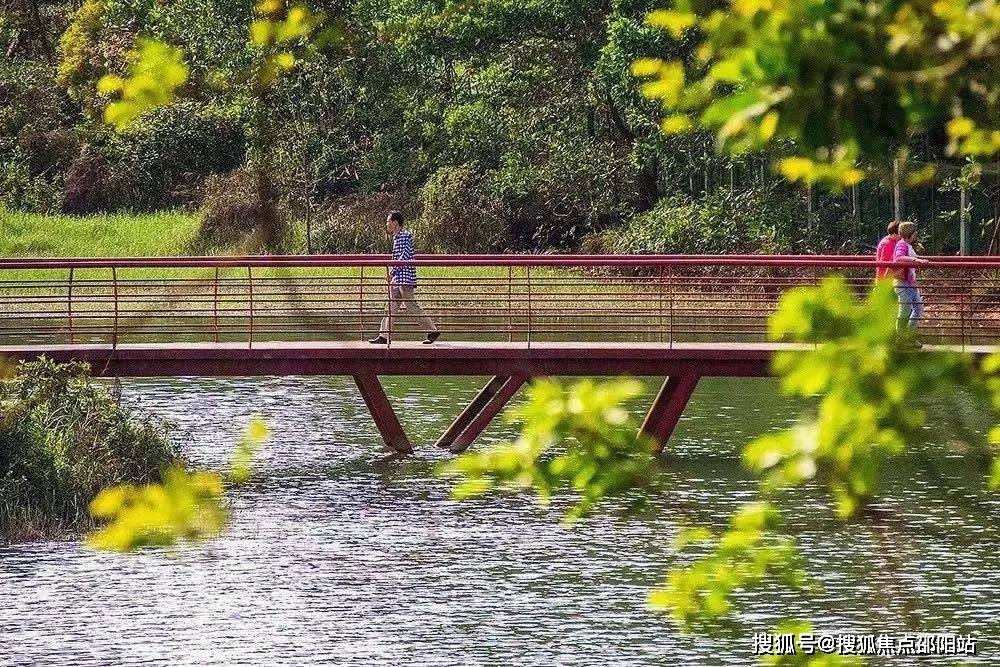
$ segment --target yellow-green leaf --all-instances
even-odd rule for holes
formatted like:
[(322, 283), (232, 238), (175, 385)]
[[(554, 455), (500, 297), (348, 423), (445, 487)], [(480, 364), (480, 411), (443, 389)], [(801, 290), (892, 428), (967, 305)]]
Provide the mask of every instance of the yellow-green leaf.
[(631, 67), (633, 75), (637, 77), (647, 77), (656, 75), (659, 71), (664, 61), (658, 59), (646, 58), (639, 58), (633, 62)]
[(975, 130), (975, 123), (970, 119), (963, 117), (957, 117), (950, 120), (946, 125), (947, 134), (952, 138), (961, 138), (969, 135)]
[(250, 29), (251, 40), (255, 45), (262, 46), (267, 45), (271, 41), (274, 34), (274, 26), (270, 20), (259, 19), (252, 22)]
[(695, 24), (697, 18), (694, 14), (687, 12), (660, 9), (652, 12), (646, 17), (649, 24), (669, 30), (675, 38), (679, 38), (685, 30), (689, 28)]
[(774, 111), (770, 111), (762, 117), (759, 125), (758, 134), (762, 142), (769, 142), (774, 136), (778, 126), (779, 116), (778, 112)]

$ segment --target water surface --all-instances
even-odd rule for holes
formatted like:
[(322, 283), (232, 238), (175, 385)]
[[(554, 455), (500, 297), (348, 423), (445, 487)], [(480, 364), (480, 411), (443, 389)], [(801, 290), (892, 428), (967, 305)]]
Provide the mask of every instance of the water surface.
[[(695, 394), (664, 458), (674, 476), (668, 492), (652, 495), (656, 516), (624, 522), (610, 510), (568, 527), (559, 522), (563, 498), (546, 510), (527, 497), (496, 496), (459, 503), (448, 498), (450, 483), (434, 476), (434, 465), (449, 456), (430, 445), (485, 379), (388, 378), (385, 385), (417, 450), (416, 458), (383, 464), (376, 431), (350, 378), (128, 380), (122, 388), (125, 401), (173, 420), (187, 456), (199, 465), (222, 470), (245, 424), (254, 412), (266, 416), (274, 435), (257, 461), (258, 480), (231, 495), (234, 523), (220, 540), (172, 553), (149, 552), (128, 556), (94, 553), (73, 540), (0, 546), (0, 664), (200, 664), (533, 664), (602, 665), (749, 664), (751, 632), (765, 630), (784, 616), (807, 616), (823, 631), (863, 633), (925, 631), (972, 633), (980, 639), (978, 661), (995, 662), (1000, 613), (1000, 564), (996, 501), (980, 492), (982, 464), (944, 446), (961, 427), (983, 428), (958, 405), (937, 405), (926, 438), (934, 444), (903, 460), (891, 473), (884, 504), (895, 520), (881, 539), (864, 526), (844, 526), (833, 519), (822, 496), (807, 491), (785, 501), (787, 523), (824, 591), (813, 595), (771, 589), (745, 595), (744, 635), (716, 639), (680, 634), (668, 619), (647, 609), (644, 597), (676, 559), (669, 546), (680, 520), (721, 522), (739, 502), (754, 497), (754, 482), (739, 466), (738, 448), (754, 435), (794, 423), (802, 408), (778, 396), (776, 381), (765, 379), (705, 379)], [(481, 447), (513, 437), (513, 427), (496, 424), (475, 445)]]

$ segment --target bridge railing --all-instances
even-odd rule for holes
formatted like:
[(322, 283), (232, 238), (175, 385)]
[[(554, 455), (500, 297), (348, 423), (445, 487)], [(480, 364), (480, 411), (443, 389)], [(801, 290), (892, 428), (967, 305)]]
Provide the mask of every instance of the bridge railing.
[[(868, 258), (851, 256), (709, 256), (467, 255), (459, 256), (423, 256), (411, 263), (391, 262), (387, 256), (286, 256), (87, 259), (0, 259), (0, 345), (213, 342), (246, 345), (277, 341), (362, 341), (375, 335), (386, 310), (392, 266), (414, 264), (419, 276), (416, 298), (442, 331), (442, 341), (557, 342), (679, 343), (692, 342), (740, 343), (766, 341), (767, 321), (782, 293), (793, 286), (814, 284), (825, 275), (841, 273), (859, 294), (871, 288), (876, 263)], [(938, 258), (918, 268), (919, 282), (926, 308), (921, 332), (925, 341), (966, 345), (995, 343), (1000, 332), (1000, 259)], [(400, 310), (390, 321), (391, 341), (418, 340), (424, 335), (408, 311)]]

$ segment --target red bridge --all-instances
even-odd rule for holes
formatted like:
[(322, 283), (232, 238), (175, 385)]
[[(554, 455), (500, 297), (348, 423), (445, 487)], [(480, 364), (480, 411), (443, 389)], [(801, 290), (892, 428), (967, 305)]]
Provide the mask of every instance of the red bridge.
[[(379, 375), (484, 375), (493, 377), (436, 443), (457, 453), (468, 447), (526, 381), (538, 376), (626, 374), (666, 378), (641, 427), (663, 447), (701, 376), (768, 376), (771, 353), (783, 346), (766, 342), (767, 320), (786, 288), (811, 284), (834, 271), (845, 275), (859, 293), (870, 288), (875, 262), (852, 256), (423, 256), (414, 261), (421, 275), (416, 297), (443, 333), (434, 345), (420, 345), (422, 334), (404, 309), (391, 319), (389, 345), (368, 344), (386, 310), (390, 261), (387, 256), (300, 256), (109, 259), (0, 259), (0, 355), (16, 360), (38, 357), (89, 362), (96, 374), (118, 376), (183, 376), (328, 374), (353, 376), (385, 442), (399, 453), (413, 451), (378, 380)], [(981, 353), (992, 349), (1000, 332), (1000, 258), (939, 258), (919, 268), (925, 305), (924, 342)]]

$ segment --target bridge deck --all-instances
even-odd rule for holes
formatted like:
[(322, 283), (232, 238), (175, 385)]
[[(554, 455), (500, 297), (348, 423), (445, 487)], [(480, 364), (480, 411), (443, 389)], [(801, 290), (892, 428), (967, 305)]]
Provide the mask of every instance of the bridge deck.
[[(549, 375), (604, 375), (670, 376), (690, 373), (700, 376), (769, 376), (769, 361), (775, 351), (801, 349), (807, 346), (776, 343), (677, 343), (671, 344), (629, 343), (541, 342), (537, 343), (439, 342), (430, 346), (414, 342), (395, 342), (390, 349), (363, 342), (260, 342), (248, 347), (246, 343), (175, 343), (106, 345), (102, 344), (0, 346), (0, 355), (10, 360), (32, 359), (42, 354), (56, 361), (78, 360), (90, 363), (95, 374), (115, 376), (254, 376), (277, 375), (522, 375), (526, 377)], [(996, 346), (970, 346), (932, 345), (922, 351), (963, 350), (980, 356), (996, 350)]]
[[(470, 444), (527, 380), (541, 376), (600, 376), (624, 374), (665, 378), (641, 429), (663, 447), (702, 376), (769, 376), (772, 355), (797, 346), (766, 343), (768, 322), (784, 292), (799, 285), (815, 285), (824, 274), (839, 273), (859, 298), (870, 291), (876, 264), (858, 257), (638, 256), (426, 256), (405, 264), (382, 256), (300, 257), (0, 259), (0, 355), (10, 360), (31, 359), (43, 354), (57, 361), (89, 361), (95, 374), (109, 376), (198, 376), (351, 375), (386, 443), (400, 453), (413, 450), (377, 377), (381, 375), (480, 375), (493, 376), (437, 443), (458, 452)], [(920, 282), (926, 308), (920, 333), (927, 346), (921, 354), (945, 349), (987, 354), (1000, 338), (1000, 258), (936, 258), (920, 267)], [(421, 268), (419, 301), (444, 335), (434, 346), (401, 340), (423, 336), (423, 324), (392, 300), (391, 269), (402, 264)], [(391, 333), (391, 347), (374, 346), (362, 341), (380, 330)]]

